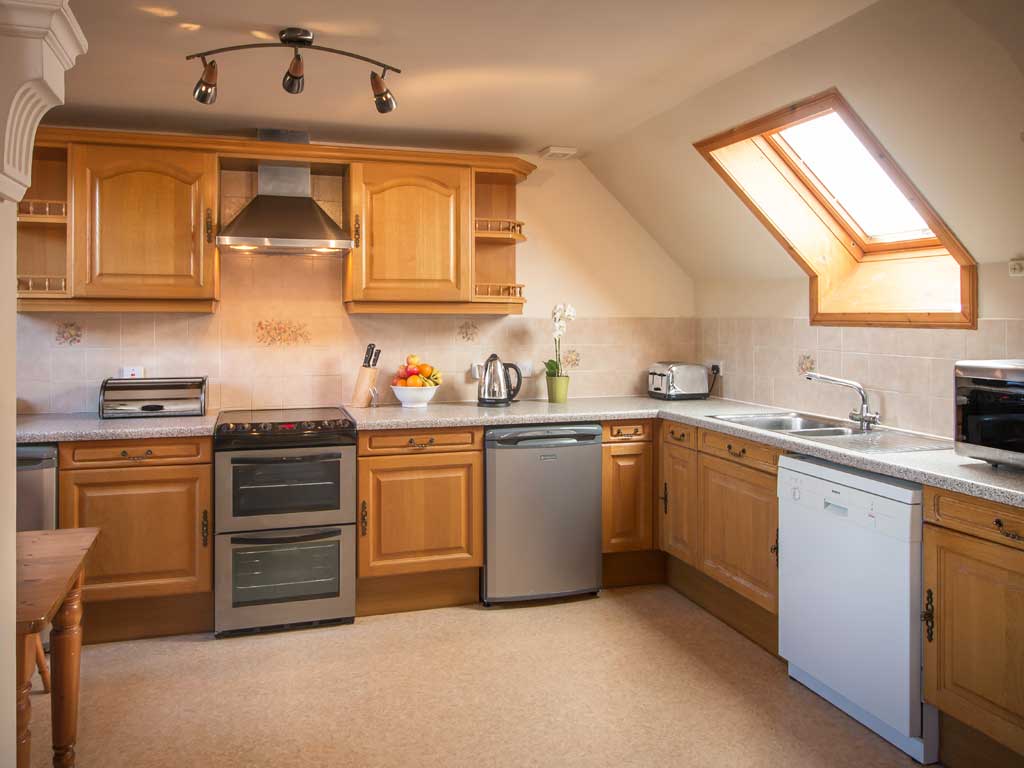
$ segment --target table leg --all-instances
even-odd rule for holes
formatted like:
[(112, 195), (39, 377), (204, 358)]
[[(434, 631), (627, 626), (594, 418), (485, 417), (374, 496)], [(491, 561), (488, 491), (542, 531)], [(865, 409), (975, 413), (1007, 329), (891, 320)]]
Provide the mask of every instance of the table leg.
[(80, 623), (82, 615), (82, 577), (70, 591), (52, 622), (53, 627), (50, 638), (51, 648), (51, 703), (53, 758), (53, 768), (73, 768), (76, 762), (75, 747), (77, 736), (80, 660), (82, 633)]
[(17, 735), (17, 768), (29, 768), (30, 760), (31, 736), (30, 732), (31, 708), (30, 696), (35, 665), (35, 642), (31, 634), (17, 636), (17, 703), (16, 707), (17, 715), (16, 721)]

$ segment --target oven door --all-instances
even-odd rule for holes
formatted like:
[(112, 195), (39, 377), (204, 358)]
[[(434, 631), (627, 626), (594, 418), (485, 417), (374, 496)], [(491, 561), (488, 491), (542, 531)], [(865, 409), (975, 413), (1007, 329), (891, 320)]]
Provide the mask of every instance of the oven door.
[(355, 523), (355, 479), (356, 447), (322, 446), (310, 448), (270, 449), (219, 452), (215, 454), (215, 508), (218, 533)]
[(215, 539), (216, 575), (215, 602), (215, 628), (217, 633), (320, 621), (331, 621), (353, 618), (355, 613), (355, 525), (218, 534)]
[(1024, 465), (1024, 371), (1020, 371), (1019, 378), (991, 379), (960, 377), (956, 378), (956, 452), (991, 462)]

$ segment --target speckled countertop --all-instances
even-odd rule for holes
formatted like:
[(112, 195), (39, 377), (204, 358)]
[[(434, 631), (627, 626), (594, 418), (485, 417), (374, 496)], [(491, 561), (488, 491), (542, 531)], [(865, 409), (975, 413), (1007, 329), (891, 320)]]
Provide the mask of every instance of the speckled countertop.
[(44, 443), (112, 439), (131, 439), (212, 436), (217, 417), (216, 413), (189, 417), (160, 417), (117, 419), (99, 419), (95, 413), (19, 415), (17, 419), (16, 438), (18, 443)]
[[(751, 428), (712, 418), (716, 414), (760, 413), (780, 410), (766, 406), (723, 400), (663, 402), (643, 397), (618, 397), (614, 398), (578, 398), (560, 406), (541, 401), (523, 401), (506, 408), (482, 408), (473, 403), (436, 403), (424, 409), (404, 409), (398, 406), (349, 409), (359, 430), (556, 423), (646, 418), (661, 418), (747, 438), (792, 452), (815, 456), (851, 467), (963, 493), (1024, 508), (1024, 469), (994, 468), (985, 463), (956, 455), (951, 447), (947, 450), (894, 453), (861, 453), (784, 434)], [(101, 421), (91, 414), (19, 416), (16, 435), (19, 442), (50, 442), (99, 439), (134, 439), (150, 437), (178, 437), (212, 435), (216, 414), (199, 417), (115, 420)]]

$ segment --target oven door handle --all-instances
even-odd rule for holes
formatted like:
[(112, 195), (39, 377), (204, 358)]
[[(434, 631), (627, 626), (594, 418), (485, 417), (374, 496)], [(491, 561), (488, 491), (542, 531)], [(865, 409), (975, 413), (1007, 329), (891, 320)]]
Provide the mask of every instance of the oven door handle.
[(343, 458), (342, 453), (322, 453), (297, 456), (279, 456), (257, 457), (243, 458), (245, 457), (231, 457), (231, 465), (271, 465), (276, 464), (339, 460)]
[(230, 540), (232, 544), (285, 544), (307, 542), (340, 537), (342, 532), (340, 528), (328, 528), (309, 531), (293, 536), (282, 536), (274, 532), (268, 532), (264, 534), (255, 533), (236, 536), (232, 536)]

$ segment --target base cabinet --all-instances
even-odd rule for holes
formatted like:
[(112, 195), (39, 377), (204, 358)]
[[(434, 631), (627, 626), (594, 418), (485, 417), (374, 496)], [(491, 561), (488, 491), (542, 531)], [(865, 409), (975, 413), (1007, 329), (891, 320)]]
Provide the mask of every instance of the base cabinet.
[(777, 561), (778, 509), (775, 475), (702, 453), (699, 458), (699, 489), (701, 537), (701, 570), (769, 611), (776, 612), (778, 572)]
[(484, 545), (483, 454), (476, 451), (465, 452), (359, 457), (358, 571), (360, 577), (384, 576), (482, 566)]
[(70, 470), (59, 472), (60, 527), (96, 527), (101, 530), (96, 543), (85, 562), (86, 578), (84, 596), (87, 601), (146, 598), (209, 592), (212, 588), (213, 521), (211, 499), (211, 466), (207, 464)]
[(652, 529), (652, 448), (650, 443), (637, 442), (602, 446), (602, 549), (604, 553), (652, 549), (653, 544)]
[(660, 548), (669, 554), (695, 567), (699, 567), (701, 559), (701, 539), (700, 512), (698, 493), (698, 452), (666, 441), (661, 445), (660, 499), (661, 507)]
[(927, 524), (924, 533), (924, 581), (925, 629), (924, 658), (925, 700), (943, 712), (1024, 755), (1024, 551)]

